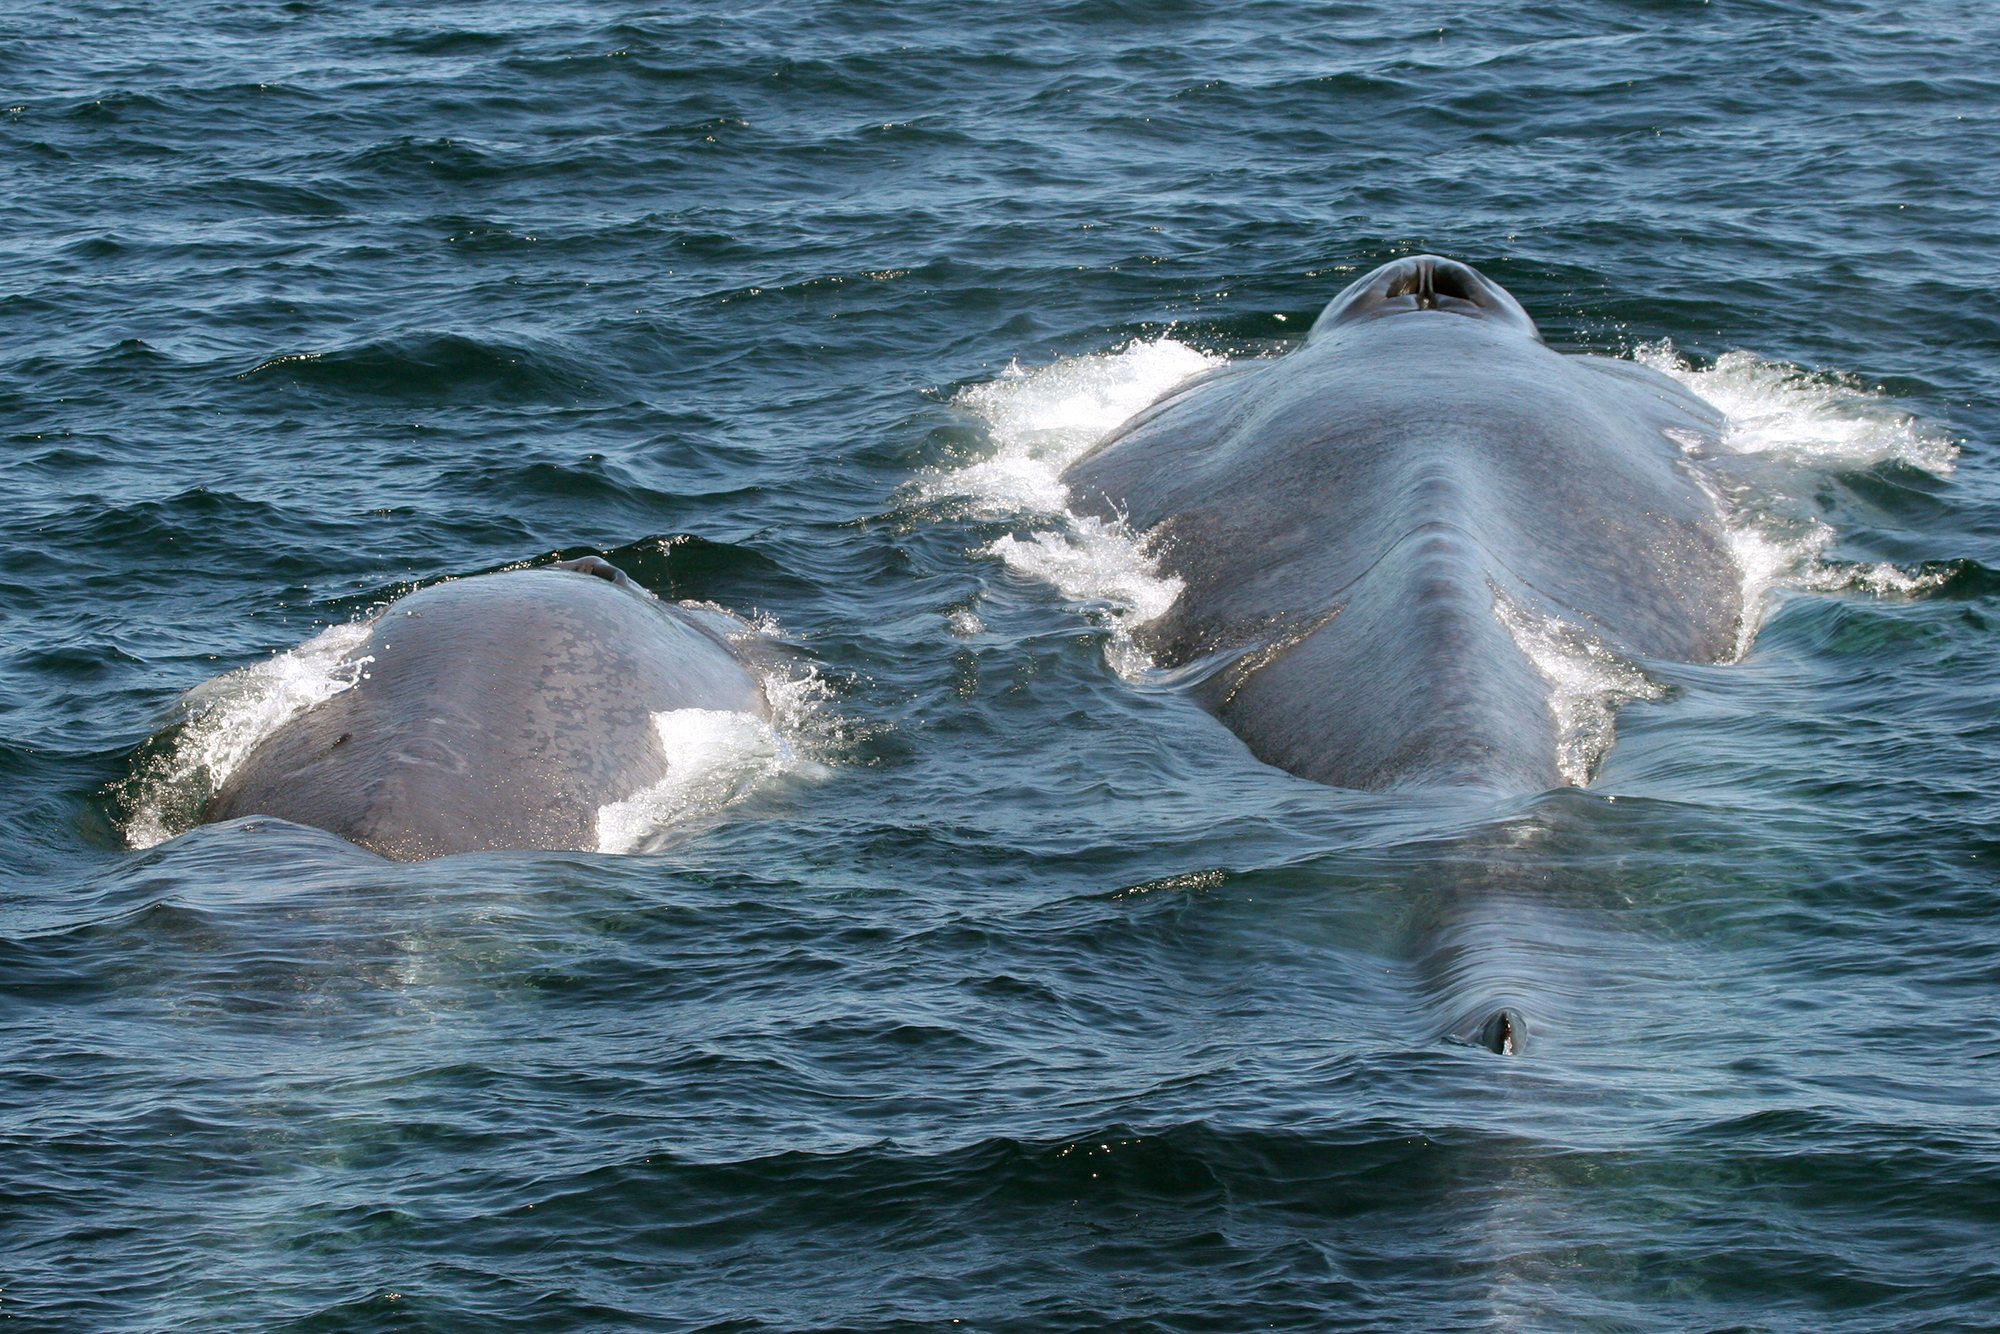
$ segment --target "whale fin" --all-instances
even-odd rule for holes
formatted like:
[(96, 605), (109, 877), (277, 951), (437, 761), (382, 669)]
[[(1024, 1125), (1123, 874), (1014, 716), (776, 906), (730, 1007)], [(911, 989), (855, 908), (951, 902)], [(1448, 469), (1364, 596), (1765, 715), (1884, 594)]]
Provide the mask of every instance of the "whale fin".
[(1527, 1024), (1522, 1012), (1512, 1006), (1505, 1005), (1489, 1010), (1475, 1010), (1440, 1035), (1447, 1043), (1479, 1048), (1497, 1055), (1516, 1056), (1523, 1054), (1527, 1035)]
[(1480, 1027), (1475, 1040), (1477, 1044), (1496, 1054), (1513, 1056), (1520, 1054), (1525, 1033), (1525, 1026), (1519, 1014), (1511, 1008), (1503, 1007), (1489, 1016)]

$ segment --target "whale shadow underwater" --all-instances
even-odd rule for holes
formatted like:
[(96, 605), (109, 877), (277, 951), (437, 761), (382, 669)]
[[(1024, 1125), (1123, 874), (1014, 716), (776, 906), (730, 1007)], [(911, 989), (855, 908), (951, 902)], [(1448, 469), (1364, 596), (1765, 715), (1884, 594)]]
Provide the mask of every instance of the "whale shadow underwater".
[[(1625, 659), (1715, 663), (1738, 655), (1747, 616), (1742, 575), (1731, 556), (1721, 503), (1689, 453), (1717, 442), (1722, 415), (1665, 375), (1627, 361), (1554, 352), (1512, 295), (1469, 266), (1427, 254), (1387, 263), (1355, 281), (1326, 307), (1301, 347), (1275, 360), (1232, 363), (1175, 388), (1073, 462), (1064, 473), (1076, 512), (1121, 520), (1147, 535), (1163, 569), (1185, 583), (1170, 610), (1138, 631), (1141, 644), (1264, 763), (1339, 788), (1527, 796), (1588, 781), (1562, 758), (1552, 683), (1521, 642), (1522, 626), (1559, 624), (1571, 640)], [(1466, 1006), (1451, 1035), (1500, 1052), (1519, 1049), (1525, 1022), (1514, 1005)], [(1505, 875), (1474, 876), (1459, 889), (1468, 930), (1491, 933)], [(1419, 952), (1446, 975), (1452, 958), (1491, 950), (1447, 932)]]
[(658, 600), (603, 558), (587, 557), (554, 565), (445, 581), (398, 599), (371, 618), (367, 634), (342, 660), (355, 683), (289, 719), (260, 741), (218, 787), (200, 816), (204, 823), (262, 814), (324, 829), (389, 859), (407, 861), (489, 850), (593, 850), (599, 847), (598, 812), (667, 779), (670, 763), (653, 715), (686, 708), (770, 716), (763, 689), (729, 638), (745, 627), (726, 613)]

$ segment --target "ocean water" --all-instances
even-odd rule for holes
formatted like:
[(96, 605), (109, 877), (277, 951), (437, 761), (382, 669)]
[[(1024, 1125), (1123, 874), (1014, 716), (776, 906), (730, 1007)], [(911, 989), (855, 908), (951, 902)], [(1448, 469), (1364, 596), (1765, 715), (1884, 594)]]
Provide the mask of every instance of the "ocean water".
[[(2000, 658), (1999, 18), (1975, 3), (1119, 4), (554, 5), (68, 2), (0, 5), (0, 1316), (26, 1330), (1965, 1330), (2000, 1326)], [(1067, 515), (1060, 466), (1177, 379), (1226, 358), (1281, 354), (1357, 272), (1418, 250), (1471, 261), (1521, 298), (1553, 345), (1667, 366), (1731, 415), (1719, 476), (1761, 628), (1730, 664), (1625, 664), (1548, 637), (1575, 786), (1497, 807), (1325, 789), (1263, 766), (1147, 662), (1131, 631), (1175, 592), (1141, 537)], [(400, 866), (278, 821), (186, 829), (232, 746), (328, 682), (322, 650), (405, 590), (556, 555), (604, 553), (661, 596), (714, 602), (754, 621), (776, 658), (777, 733), (679, 719), (697, 779), (606, 826), (608, 853), (490, 854)], [(1487, 1004), (1517, 1005), (1530, 1040), (1510, 1059), (1444, 1036)]]

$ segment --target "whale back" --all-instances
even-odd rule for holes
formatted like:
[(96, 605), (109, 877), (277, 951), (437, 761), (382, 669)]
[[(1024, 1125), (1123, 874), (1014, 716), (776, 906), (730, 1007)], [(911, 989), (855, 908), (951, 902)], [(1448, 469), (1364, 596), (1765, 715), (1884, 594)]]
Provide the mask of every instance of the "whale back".
[(1151, 531), (1162, 566), (1186, 582), (1177, 603), (1143, 633), (1157, 662), (1197, 676), (1196, 696), (1266, 761), (1316, 781), (1363, 788), (1469, 783), (1537, 791), (1558, 784), (1550, 688), (1500, 618), (1503, 602), (1565, 620), (1621, 655), (1714, 662), (1734, 652), (1744, 607), (1717, 500), (1703, 486), (1682, 447), (1719, 431), (1719, 415), (1666, 377), (1630, 363), (1560, 355), (1514, 324), (1430, 310), (1324, 329), (1301, 349), (1278, 360), (1236, 364), (1168, 395), (1076, 462), (1065, 474), (1078, 507)]
[(488, 849), (595, 849), (597, 811), (664, 779), (668, 763), (652, 715), (686, 707), (764, 713), (760, 688), (717, 631), (690, 613), (618, 581), (557, 569), (509, 571), (430, 586), (387, 607), (347, 658), (357, 682), (284, 724), (251, 752), (211, 800), (205, 820), (263, 813), (322, 828), (401, 861)]

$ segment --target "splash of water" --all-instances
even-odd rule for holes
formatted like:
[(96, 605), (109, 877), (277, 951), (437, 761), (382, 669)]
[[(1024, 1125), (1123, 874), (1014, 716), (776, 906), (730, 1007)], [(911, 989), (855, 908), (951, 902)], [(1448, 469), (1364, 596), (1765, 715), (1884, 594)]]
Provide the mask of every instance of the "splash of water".
[(1134, 631), (1174, 605), (1184, 582), (1161, 571), (1146, 541), (1124, 522), (1071, 514), (1063, 470), (1112, 430), (1187, 378), (1223, 364), (1221, 360), (1164, 337), (1136, 342), (1112, 352), (1076, 358), (1030, 372), (1011, 365), (999, 380), (967, 389), (956, 401), (984, 421), (995, 450), (977, 463), (924, 478), (920, 489), (928, 499), (958, 498), (974, 516), (1042, 520), (1024, 534), (1002, 536), (982, 550), (1016, 572), (1048, 582), (1069, 598), (1086, 604), (1111, 631), (1105, 650), (1114, 669), (1133, 678), (1151, 669), (1151, 661), (1133, 640)]
[(920, 493), (928, 500), (955, 498), (966, 502), (973, 517), (1063, 516), (1070, 500), (1061, 476), (1066, 467), (1108, 433), (1186, 378), (1222, 364), (1222, 360), (1163, 337), (1135, 342), (1113, 352), (1073, 358), (1030, 371), (1013, 364), (997, 380), (968, 388), (957, 397), (957, 405), (983, 420), (994, 449), (983, 458), (959, 469), (934, 471), (919, 481)]
[(1614, 742), (1616, 711), (1630, 701), (1660, 699), (1665, 692), (1634, 664), (1620, 657), (1581, 627), (1522, 605), (1495, 589), (1495, 615), (1550, 688), (1549, 707), (1555, 721), (1557, 770), (1564, 782), (1576, 787), (1586, 786)]
[(125, 788), (129, 812), (124, 831), (129, 847), (151, 848), (193, 827), (210, 795), (219, 789), (262, 741), (295, 716), (365, 680), (372, 657), (355, 653), (367, 640), (371, 622), (365, 620), (328, 628), (298, 647), (198, 686), (179, 701), (180, 727), (167, 751), (141, 766)]
[(1721, 446), (1736, 454), (1782, 454), (1802, 463), (1848, 472), (1895, 461), (1944, 478), (1954, 471), (1959, 448), (1950, 438), (1893, 407), (1881, 392), (1868, 390), (1849, 379), (1763, 358), (1744, 350), (1725, 353), (1710, 368), (1697, 368), (1680, 357), (1669, 340), (1635, 346), (1631, 359), (1672, 378), (1723, 412), (1728, 421)]
[(1838, 537), (1833, 527), (1816, 517), (1797, 515), (1823, 476), (1895, 463), (1947, 478), (1955, 470), (1959, 446), (1945, 434), (1894, 407), (1883, 394), (1836, 375), (1812, 372), (1745, 351), (1727, 352), (1709, 368), (1698, 368), (1680, 358), (1669, 341), (1635, 347), (1632, 359), (1675, 380), (1725, 414), (1721, 453), (1765, 457), (1782, 465), (1764, 495), (1742, 495), (1725, 502), (1732, 557), (1742, 574), (1745, 615), (1736, 657), (1746, 655), (1774, 592), (1786, 588), (1828, 593), (1851, 592), (1880, 596), (1918, 596), (1943, 584), (1945, 573), (1915, 574), (1887, 562), (1829, 562), (1824, 555)]

